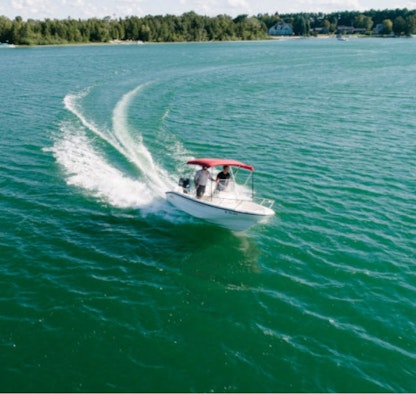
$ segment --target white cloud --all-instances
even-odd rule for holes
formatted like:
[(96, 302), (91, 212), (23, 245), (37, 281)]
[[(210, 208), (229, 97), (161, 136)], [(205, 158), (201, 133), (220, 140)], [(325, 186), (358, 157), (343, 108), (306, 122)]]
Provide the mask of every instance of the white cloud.
[(101, 18), (107, 16), (123, 17), (131, 15), (143, 16), (148, 15), (160, 15), (171, 14), (180, 15), (186, 12), (193, 11), (201, 15), (214, 16), (220, 14), (226, 14), (234, 17), (241, 14), (255, 15), (262, 13), (317, 12), (330, 12), (348, 10), (357, 10), (406, 8), (411, 9), (416, 9), (416, 0), (293, 0), (289, 1), (285, 0), (0, 0), (0, 14), (12, 18), (20, 15), (24, 19), (32, 18), (36, 19), (53, 18), (63, 19), (68, 17), (84, 19), (94, 17)]
[(297, 12), (301, 11), (310, 12), (323, 12), (321, 11), (330, 12), (346, 10), (358, 10), (360, 7), (360, 1), (356, 0), (326, 0), (322, 1), (316, 0), (298, 0), (293, 3), (291, 12)]

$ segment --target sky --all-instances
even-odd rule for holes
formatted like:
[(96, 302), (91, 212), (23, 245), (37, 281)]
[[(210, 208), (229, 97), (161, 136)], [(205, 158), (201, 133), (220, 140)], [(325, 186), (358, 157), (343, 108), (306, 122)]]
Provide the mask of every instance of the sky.
[(31, 19), (42, 20), (48, 18), (55, 19), (65, 19), (69, 17), (74, 19), (103, 18), (109, 16), (113, 18), (122, 18), (133, 15), (141, 17), (148, 15), (181, 15), (186, 12), (193, 11), (200, 15), (214, 16), (224, 14), (234, 17), (244, 14), (252, 15), (263, 14), (309, 12), (320, 12), (329, 13), (339, 11), (363, 11), (372, 9), (379, 10), (386, 9), (407, 8), (411, 10), (416, 9), (416, 0), (273, 0), (0, 0), (0, 14), (12, 19), (20, 15), (24, 20)]

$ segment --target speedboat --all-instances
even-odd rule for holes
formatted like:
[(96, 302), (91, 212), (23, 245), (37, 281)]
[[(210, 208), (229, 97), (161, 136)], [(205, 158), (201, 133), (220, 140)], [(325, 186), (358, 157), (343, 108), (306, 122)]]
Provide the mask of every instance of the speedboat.
[(235, 160), (214, 158), (202, 158), (190, 160), (186, 164), (201, 166), (212, 170), (211, 176), (214, 180), (219, 167), (228, 166), (230, 175), (226, 187), (221, 187), (214, 181), (208, 181), (204, 196), (197, 198), (195, 188), (191, 186), (190, 178), (181, 177), (175, 190), (166, 192), (166, 199), (177, 208), (193, 216), (210, 222), (233, 231), (243, 231), (257, 223), (265, 223), (275, 214), (272, 208), (274, 201), (267, 199), (254, 199), (253, 167)]
[(348, 38), (340, 34), (338, 34), (337, 37), (338, 40), (341, 41), (348, 41)]
[(8, 42), (4, 43), (1, 43), (0, 41), (0, 48), (15, 48), (15, 45), (13, 44), (9, 44)]

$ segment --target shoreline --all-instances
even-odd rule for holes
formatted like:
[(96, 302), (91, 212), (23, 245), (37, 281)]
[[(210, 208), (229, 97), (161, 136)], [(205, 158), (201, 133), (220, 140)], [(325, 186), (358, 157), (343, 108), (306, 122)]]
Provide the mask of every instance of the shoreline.
[[(121, 40), (117, 39), (106, 42), (92, 42), (68, 43), (46, 44), (22, 45), (14, 44), (0, 45), (0, 48), (4, 49), (23, 48), (46, 47), (59, 47), (82, 46), (124, 46), (170, 44), (184, 44), (207, 43), (224, 43), (243, 42), (276, 41), (310, 39), (321, 40), (338, 39), (336, 34), (331, 35), (289, 36), (270, 36), (264, 39), (252, 40), (233, 40), (221, 41), (217, 40), (207, 41), (176, 41), (172, 42), (168, 41), (164, 42), (147, 42), (139, 40)], [(357, 39), (371, 39), (378, 38), (383, 39), (387, 38), (400, 39), (412, 39), (416, 38), (416, 35), (395, 37), (397, 36), (374, 36), (364, 35), (345, 35), (346, 41)]]

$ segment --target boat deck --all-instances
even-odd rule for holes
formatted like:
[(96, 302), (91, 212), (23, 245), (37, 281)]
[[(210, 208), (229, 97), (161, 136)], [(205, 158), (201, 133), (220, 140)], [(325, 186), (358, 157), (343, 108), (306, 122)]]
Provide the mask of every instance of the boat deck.
[(268, 208), (265, 206), (248, 199), (234, 199), (217, 196), (205, 196), (200, 199), (200, 201), (227, 209), (250, 213), (258, 214), (262, 215), (265, 214)]

